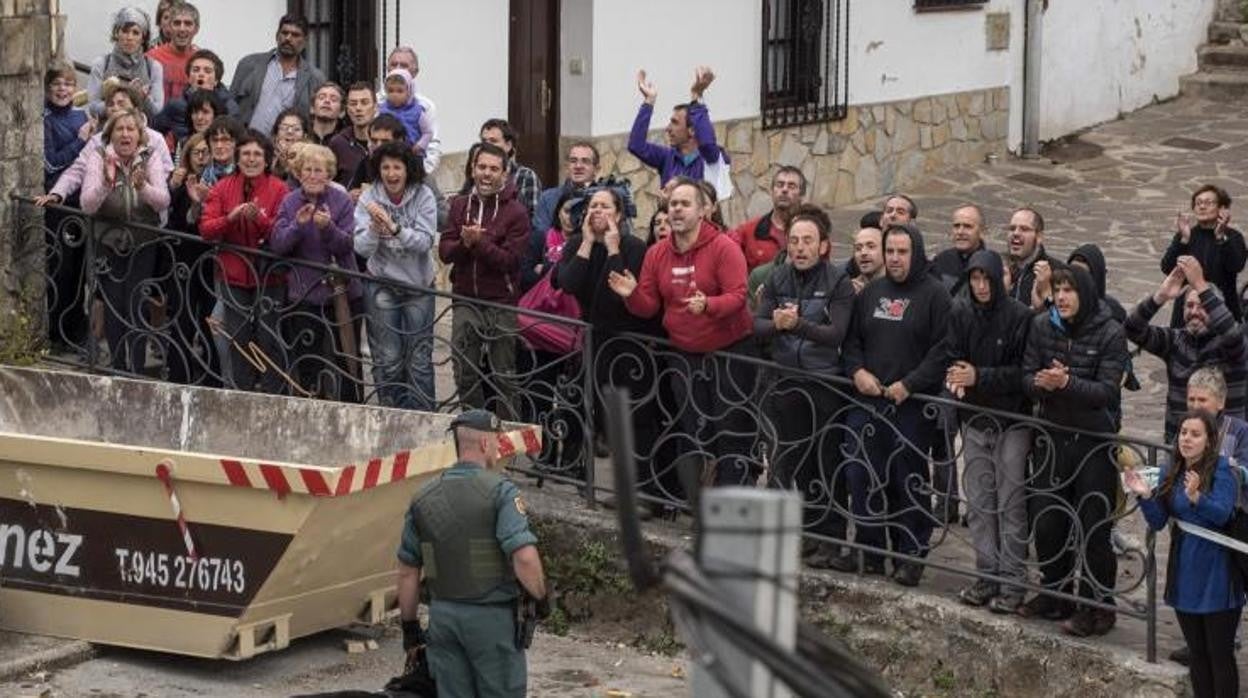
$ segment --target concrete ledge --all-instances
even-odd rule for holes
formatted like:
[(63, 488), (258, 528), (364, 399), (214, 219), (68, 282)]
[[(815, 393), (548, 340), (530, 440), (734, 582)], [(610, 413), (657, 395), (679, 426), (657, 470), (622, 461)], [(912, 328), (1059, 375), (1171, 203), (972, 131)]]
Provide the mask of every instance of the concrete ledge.
[[(967, 608), (953, 599), (920, 590), (904, 590), (891, 583), (835, 573), (807, 571), (801, 577), (802, 616), (854, 649), (883, 674), (890, 687), (906, 695), (951, 696), (1002, 696), (1092, 698), (1127, 695), (1154, 698), (1190, 696), (1186, 669), (1173, 663), (1148, 664), (1136, 651), (1098, 641), (1084, 641), (1060, 635), (1054, 625), (992, 615), (983, 609)], [(597, 572), (597, 578), (611, 580), (604, 589), (588, 590), (582, 579), (567, 597), (567, 605), (589, 616), (587, 623), (615, 636), (615, 640), (644, 644), (671, 631), (661, 597), (652, 593), (639, 595), (618, 585), (625, 576), (613, 511), (590, 511), (574, 496), (525, 488), (531, 514), (543, 537), (539, 545), (552, 571), (585, 562), (567, 557), (583, 553), (586, 540), (611, 553), (615, 576)], [(661, 522), (646, 525), (644, 531), (656, 557), (692, 544), (689, 530)], [(600, 611), (611, 618), (593, 617)], [(646, 623), (660, 627), (641, 628)]]

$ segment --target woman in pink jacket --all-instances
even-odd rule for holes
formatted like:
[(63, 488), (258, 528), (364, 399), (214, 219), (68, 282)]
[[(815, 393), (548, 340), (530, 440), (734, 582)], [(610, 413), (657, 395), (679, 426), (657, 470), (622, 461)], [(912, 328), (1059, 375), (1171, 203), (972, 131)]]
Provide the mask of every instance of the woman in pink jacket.
[(142, 116), (135, 108), (116, 112), (103, 127), (101, 145), (83, 152), (85, 171), (80, 201), (82, 210), (99, 218), (94, 229), (98, 244), (97, 251), (105, 258), (106, 266), (96, 274), (105, 307), (105, 332), (110, 348), (113, 369), (142, 374), (145, 364), (145, 349), (151, 325), (145, 317), (144, 298), (159, 298), (159, 286), (152, 279), (156, 258), (161, 214), (169, 206), (170, 196), (165, 180), (163, 165), (152, 154)]

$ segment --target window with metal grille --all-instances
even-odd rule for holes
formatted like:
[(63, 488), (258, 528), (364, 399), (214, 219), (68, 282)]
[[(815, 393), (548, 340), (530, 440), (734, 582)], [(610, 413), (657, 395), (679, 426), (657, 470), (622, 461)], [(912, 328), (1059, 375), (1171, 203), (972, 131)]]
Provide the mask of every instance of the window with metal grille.
[(833, 120), (846, 117), (848, 97), (848, 0), (763, 0), (761, 110), (764, 128), (775, 128)]
[(305, 48), (307, 59), (329, 79), (345, 87), (356, 80), (373, 81), (377, 78), (378, 66), (376, 31), (376, 8), (374, 2), (349, 2), (345, 0), (287, 0), (287, 13), (305, 17), (310, 25)]
[(988, 0), (914, 0), (914, 9), (919, 10), (963, 9), (972, 9), (987, 4)]

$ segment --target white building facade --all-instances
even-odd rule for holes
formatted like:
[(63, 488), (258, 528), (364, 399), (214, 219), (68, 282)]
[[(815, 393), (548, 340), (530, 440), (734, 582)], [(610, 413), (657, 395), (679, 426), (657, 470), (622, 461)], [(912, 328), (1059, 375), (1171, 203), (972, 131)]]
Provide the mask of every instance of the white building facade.
[[(221, 54), (229, 75), (240, 56), (271, 48), (279, 17), (292, 10), (315, 20), (310, 55), (338, 79), (374, 79), (387, 51), (398, 43), (414, 46), (421, 56), (418, 89), (437, 102), (446, 157), (437, 177), (450, 188), (462, 179), (463, 156), (485, 118), (508, 117), (521, 133), (520, 159), (542, 172), (547, 183), (559, 176), (561, 143), (590, 139), (603, 151), (605, 169), (631, 178), (645, 214), (658, 180), (625, 151), (626, 139), (640, 101), (634, 76), (643, 67), (660, 90), (653, 128), (664, 127), (672, 105), (686, 100), (695, 65), (712, 65), (718, 78), (705, 96), (722, 144), (730, 153), (737, 195), (725, 208), (730, 221), (766, 209), (769, 178), (779, 165), (794, 164), (808, 174), (814, 202), (835, 206), (913, 185), (928, 173), (1021, 148), (1026, 113), (1042, 140), (1055, 138), (1178, 93), (1178, 77), (1196, 70), (1196, 49), (1202, 42), (1217, 0), (1093, 0), (1049, 3), (1042, 0), (460, 0), (449, 1), (349, 0), (200, 0), (201, 30), (196, 43)], [(111, 14), (122, 2), (64, 0), (66, 57), (86, 64), (107, 50)], [(1039, 87), (1027, 90), (1027, 55), (1040, 56)], [(1026, 16), (1033, 2), (1041, 24), (1028, 30)], [(787, 126), (769, 123), (784, 113), (800, 115)], [(153, 11), (156, 0), (132, 3)]]

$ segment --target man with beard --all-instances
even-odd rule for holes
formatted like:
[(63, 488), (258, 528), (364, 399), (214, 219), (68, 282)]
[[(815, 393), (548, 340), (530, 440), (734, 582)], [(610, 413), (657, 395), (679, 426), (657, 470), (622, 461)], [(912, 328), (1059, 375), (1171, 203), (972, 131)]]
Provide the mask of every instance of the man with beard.
[[(798, 370), (778, 374), (776, 383), (768, 389), (769, 399), (766, 409), (777, 431), (774, 481), (782, 488), (795, 490), (805, 498), (804, 523), (807, 530), (834, 539), (845, 539), (848, 496), (839, 460), (840, 428), (839, 417), (845, 401), (835, 385), (818, 377), (840, 375), (840, 348), (850, 321), (854, 296), (853, 286), (842, 267), (829, 262), (831, 222), (818, 206), (802, 205), (796, 210), (788, 228), (787, 255), (764, 285), (754, 321), (755, 338), (770, 341), (773, 362)], [(848, 571), (856, 569), (855, 558), (835, 544), (821, 540), (808, 558), (809, 565)]]
[(238, 101), (241, 120), (253, 129), (265, 134), (270, 133), (279, 113), (294, 106), (302, 115), (310, 112), (315, 91), (326, 81), (324, 75), (302, 56), (309, 28), (307, 20), (300, 16), (286, 15), (281, 18), (276, 36), (277, 45), (275, 49), (246, 56), (240, 60), (235, 70), (230, 89)]
[(671, 236), (648, 249), (638, 278), (628, 271), (608, 273), (608, 286), (624, 300), (629, 313), (645, 319), (662, 313), (662, 322), (676, 351), (671, 353), (669, 370), (677, 404), (684, 406), (680, 413), (683, 456), (702, 459), (702, 481), (722, 485), (742, 484), (747, 479), (749, 446), (741, 435), (758, 429), (748, 423), (755, 418), (750, 400), (754, 377), (751, 365), (731, 358), (731, 354), (751, 354), (753, 321), (746, 304), (746, 267), (742, 250), (704, 218), (712, 205), (696, 180), (680, 176), (671, 190), (668, 207)]
[(967, 266), (974, 252), (985, 249), (983, 238), (984, 226), (984, 218), (982, 210), (975, 204), (966, 204), (954, 210), (950, 234), (951, 247), (937, 254), (932, 261), (932, 271), (953, 297), (957, 298), (964, 288)]
[[(955, 299), (949, 329), (949, 365), (945, 378), (946, 388), (958, 399), (970, 405), (1016, 413), (1027, 413), (1029, 404), (1022, 390), (1022, 360), (1032, 315), (1029, 308), (1007, 296), (1003, 282), (1004, 265), (998, 253), (981, 249), (970, 256), (965, 276), (968, 295)], [(1025, 494), (1026, 466), (1032, 435), (1028, 426), (977, 411), (961, 410), (960, 415), (965, 468), (964, 478), (968, 507), (967, 519), (976, 556), (976, 568), (979, 573), (1024, 582), (1028, 543)], [(995, 613), (1013, 613), (1023, 600), (1022, 588), (979, 579), (959, 593), (959, 600), (974, 607), (986, 604)]]
[(880, 227), (863, 225), (855, 236), (852, 268), (848, 270), (851, 275), (851, 280), (855, 293), (860, 293), (867, 284), (885, 275), (883, 240), (884, 235)]
[(1047, 284), (1051, 274), (1052, 266), (1043, 245), (1044, 220), (1039, 212), (1031, 208), (1024, 207), (1014, 210), (1007, 228), (1009, 275), (1013, 282), (1010, 296), (1038, 311), (1044, 307), (1043, 298), (1037, 299), (1033, 291), (1038, 281), (1042, 285)]
[[(1052, 272), (1053, 303), (1049, 311), (1033, 317), (1023, 363), (1023, 389), (1037, 405), (1037, 417), (1072, 430), (1054, 429), (1037, 443), (1036, 470), (1029, 482), (1028, 502), (1032, 517), (1035, 544), (1045, 589), (1072, 593), (1079, 577), (1079, 595), (1088, 600), (1112, 605), (1118, 563), (1110, 544), (1112, 505), (1121, 489), (1111, 441), (1086, 432), (1111, 433), (1117, 430), (1113, 414), (1120, 408), (1122, 375), (1128, 358), (1125, 336), (1121, 325), (1112, 319), (1108, 305), (1101, 302), (1093, 277), (1080, 268), (1060, 267)], [(1079, 637), (1106, 634), (1116, 623), (1115, 611), (1081, 605), (1073, 613), (1069, 603), (1041, 593), (1019, 607), (1020, 615), (1065, 621), (1063, 630)]]
[[(1152, 295), (1139, 303), (1124, 324), (1127, 338), (1166, 363), (1168, 386), (1165, 417), (1165, 436), (1167, 444), (1173, 441), (1182, 416), (1187, 412), (1188, 382), (1193, 373), (1202, 366), (1217, 365), (1222, 368), (1227, 386), (1225, 408), (1226, 414), (1243, 419), (1245, 407), (1245, 361), (1248, 351), (1239, 323), (1235, 321), (1217, 289), (1205, 279), (1201, 265), (1193, 256), (1177, 257), (1175, 266)], [(1149, 325), (1152, 318), (1166, 302), (1183, 298), (1182, 311), (1185, 324), (1182, 329)]]
[[(346, 108), (348, 125), (331, 138), (328, 146), (335, 155), (337, 164), (335, 181), (344, 186), (349, 185), (356, 171), (369, 155), (369, 127), (377, 113), (377, 102), (371, 86), (365, 82), (355, 82), (347, 89)], [(359, 198), (360, 189), (349, 190), (355, 200)]]
[(766, 214), (748, 220), (729, 232), (730, 237), (741, 247), (745, 256), (748, 269), (752, 270), (773, 260), (788, 243), (786, 239), (787, 220), (801, 205), (807, 189), (807, 181), (800, 169), (787, 165), (779, 169), (773, 179), (771, 188), (772, 210)]
[[(442, 262), (454, 265), (450, 276), (454, 293), (507, 306), (515, 304), (518, 297), (520, 266), (525, 255), (529, 234), (529, 216), (506, 175), (507, 153), (497, 146), (484, 143), (478, 145), (472, 167), (472, 186), (469, 192), (452, 199), (449, 226), (439, 240), (439, 254)], [(460, 400), (465, 406), (489, 408), (502, 419), (514, 419), (517, 414), (511, 400), (515, 370), (517, 323), (515, 311), (495, 306), (455, 303), (452, 310), (453, 370)], [(498, 397), (498, 404), (486, 406), (480, 366), (483, 353), (488, 355), (490, 388)]]
[[(933, 522), (930, 510), (928, 456), (936, 425), (913, 394), (938, 392), (945, 372), (946, 334), (951, 301), (941, 284), (928, 273), (922, 234), (911, 224), (892, 224), (884, 235), (886, 276), (864, 288), (856, 297), (851, 327), (843, 348), (844, 366), (863, 402), (848, 414), (845, 456), (854, 459), (846, 466), (856, 527), (856, 543), (917, 558), (926, 557)], [(916, 586), (922, 577), (924, 566), (916, 560), (894, 561), (893, 579), (901, 585)], [(864, 554), (864, 572), (883, 575), (885, 565), (880, 554)]]

